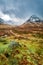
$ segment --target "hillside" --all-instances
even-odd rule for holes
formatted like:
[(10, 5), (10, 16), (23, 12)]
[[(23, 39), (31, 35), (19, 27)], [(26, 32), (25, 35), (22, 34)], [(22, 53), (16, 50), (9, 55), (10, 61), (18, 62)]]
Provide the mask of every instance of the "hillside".
[[(14, 36), (15, 38), (25, 38), (25, 39), (35, 34), (38, 34), (42, 36), (43, 35), (43, 23), (42, 20), (37, 17), (36, 16), (34, 17), (34, 16), (31, 16), (25, 23), (19, 26), (12, 26), (12, 25), (8, 25), (8, 24), (0, 24), (0, 36), (3, 36), (4, 35), (4, 36), (7, 35), (7, 36), (11, 36), (11, 35)], [(38, 18), (38, 19), (37, 18)], [(34, 19), (34, 20), (33, 20)], [(37, 21), (36, 21), (37, 20)]]
[(15, 30), (21, 32), (22, 33), (23, 32), (28, 33), (32, 32), (30, 33), (38, 33), (36, 32), (41, 33), (43, 33), (43, 22), (38, 23), (40, 22), (28, 22), (24, 23), (24, 24), (20, 26), (15, 28)]

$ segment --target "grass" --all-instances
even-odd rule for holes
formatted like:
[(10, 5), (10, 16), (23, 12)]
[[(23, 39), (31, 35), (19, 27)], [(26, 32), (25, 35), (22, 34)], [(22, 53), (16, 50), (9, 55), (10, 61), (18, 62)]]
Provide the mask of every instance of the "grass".
[(0, 37), (0, 65), (43, 65), (43, 39), (42, 41), (43, 38), (40, 37), (40, 40), (39, 37), (33, 38), (28, 39), (30, 40), (22, 39), (13, 39), (12, 35), (11, 37), (5, 37), (7, 38)]

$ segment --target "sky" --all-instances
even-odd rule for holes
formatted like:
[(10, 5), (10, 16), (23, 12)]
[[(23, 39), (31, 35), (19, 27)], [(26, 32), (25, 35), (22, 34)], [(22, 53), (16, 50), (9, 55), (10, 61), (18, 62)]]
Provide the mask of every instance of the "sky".
[[(6, 21), (7, 21), (11, 20), (13, 23), (14, 25), (15, 23), (19, 25), (20, 24), (24, 23), (27, 19), (30, 19), (28, 18), (32, 15), (35, 15), (39, 17), (43, 18), (43, 0), (0, 0), (0, 18), (1, 18)], [(10, 24), (10, 23), (9, 22), (9, 24)]]

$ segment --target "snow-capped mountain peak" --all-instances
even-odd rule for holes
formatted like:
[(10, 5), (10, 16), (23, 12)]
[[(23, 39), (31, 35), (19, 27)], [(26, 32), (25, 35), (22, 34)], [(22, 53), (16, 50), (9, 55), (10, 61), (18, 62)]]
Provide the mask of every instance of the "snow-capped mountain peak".
[(40, 18), (35, 15), (32, 15), (29, 19), (28, 21), (33, 22), (40, 22), (42, 20)]

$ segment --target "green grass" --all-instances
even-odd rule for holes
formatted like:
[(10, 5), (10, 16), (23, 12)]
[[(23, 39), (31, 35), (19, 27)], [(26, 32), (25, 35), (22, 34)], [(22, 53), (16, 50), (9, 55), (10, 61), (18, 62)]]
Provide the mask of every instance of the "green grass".
[(4, 38), (0, 37), (0, 65), (43, 65), (43, 42), (42, 38), (38, 39), (40, 38), (35, 38), (27, 40), (21, 39), (22, 40), (17, 39), (13, 39), (13, 40), (6, 38)]

